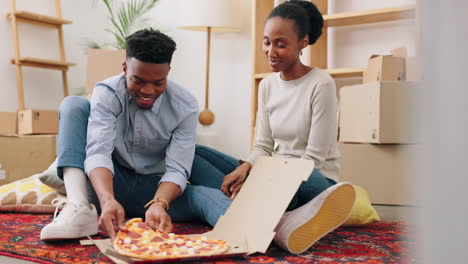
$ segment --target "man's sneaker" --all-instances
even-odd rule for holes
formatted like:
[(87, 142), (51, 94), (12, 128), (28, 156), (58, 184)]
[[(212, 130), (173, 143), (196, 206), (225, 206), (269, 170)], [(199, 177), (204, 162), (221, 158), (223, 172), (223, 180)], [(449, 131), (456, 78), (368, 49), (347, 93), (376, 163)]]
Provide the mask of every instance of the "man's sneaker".
[[(54, 215), (54, 219), (51, 223), (47, 225), (41, 230), (40, 239), (43, 240), (52, 240), (75, 239), (90, 235), (98, 234), (97, 212), (93, 204), (79, 204), (67, 203), (63, 208), (59, 215), (57, 217), (57, 210)], [(62, 201), (57, 204), (57, 209), (61, 206), (59, 205), (66, 203), (66, 201)]]
[(348, 217), (354, 204), (355, 198), (355, 191), (352, 185), (348, 183), (338, 183), (328, 188), (312, 200), (300, 207), (292, 211), (285, 213), (276, 228), (276, 233), (274, 240), (280, 247), (294, 254), (300, 254), (306, 250), (322, 237), (341, 225)]

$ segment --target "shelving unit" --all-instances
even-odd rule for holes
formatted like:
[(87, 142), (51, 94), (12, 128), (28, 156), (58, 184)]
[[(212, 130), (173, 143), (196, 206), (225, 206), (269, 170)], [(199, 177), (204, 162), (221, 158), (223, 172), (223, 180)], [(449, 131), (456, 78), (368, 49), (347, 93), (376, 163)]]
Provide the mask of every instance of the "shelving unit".
[[(73, 23), (69, 20), (62, 19), (60, 0), (55, 0), (56, 13), (56, 17), (48, 16), (27, 11), (20, 11), (16, 10), (16, 0), (10, 0), (10, 11), (7, 15), (11, 22), (12, 28), (14, 47), (14, 58), (11, 59), (11, 63), (16, 65), (16, 73), (18, 96), (18, 104), (19, 110), (25, 109), (22, 69), (23, 66), (31, 67), (35, 67), (62, 71), (63, 89), (64, 96), (68, 96), (68, 89), (67, 72), (69, 67), (76, 64), (66, 62), (62, 25)], [(20, 51), (18, 27), (17, 22), (26, 23), (41, 27), (46, 27), (56, 29), (58, 33), (58, 37), (60, 52), (60, 61), (37, 58), (25, 57), (20, 57)]]
[[(415, 18), (416, 16), (416, 6), (413, 5), (378, 9), (359, 11), (346, 12), (333, 14), (328, 14), (328, 0), (313, 0), (314, 3), (324, 16), (324, 28), (323, 33), (319, 40), (313, 45), (308, 47), (310, 56), (309, 59), (309, 64), (324, 69), (334, 78), (362, 77), (365, 67), (359, 67), (328, 69), (327, 51), (328, 33), (328, 27), (336, 27), (392, 21)], [(258, 106), (258, 86), (260, 81), (271, 73), (269, 66), (262, 51), (263, 27), (266, 20), (269, 14), (274, 7), (274, 0), (252, 0), (252, 36), (253, 62), (252, 91), (251, 114), (251, 146), (253, 146), (255, 132), (256, 118), (256, 114)]]

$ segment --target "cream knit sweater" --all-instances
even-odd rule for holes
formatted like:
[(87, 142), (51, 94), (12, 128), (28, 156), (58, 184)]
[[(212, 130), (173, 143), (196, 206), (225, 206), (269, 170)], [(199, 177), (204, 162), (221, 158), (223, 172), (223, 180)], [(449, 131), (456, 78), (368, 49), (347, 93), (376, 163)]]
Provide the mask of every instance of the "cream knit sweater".
[(329, 74), (316, 67), (305, 75), (298, 79), (290, 81), (282, 81), (279, 72), (269, 76), (261, 81), (259, 87), (258, 107), (255, 142), (254, 149), (247, 159), (252, 165), (259, 156), (276, 156), (294, 158), (313, 159), (316, 167), (326, 177), (338, 181), (339, 165), (339, 152), (337, 148), (337, 99), (335, 82)]

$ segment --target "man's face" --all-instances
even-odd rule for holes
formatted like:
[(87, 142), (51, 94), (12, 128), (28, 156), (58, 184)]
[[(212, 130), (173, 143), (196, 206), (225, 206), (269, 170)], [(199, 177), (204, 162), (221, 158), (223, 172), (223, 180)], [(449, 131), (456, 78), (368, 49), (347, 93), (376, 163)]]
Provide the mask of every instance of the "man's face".
[(128, 90), (134, 101), (141, 109), (151, 109), (155, 102), (159, 97), (167, 88), (167, 77), (170, 70), (170, 65), (166, 63), (159, 64), (142, 62), (135, 58), (127, 58), (126, 62), (123, 63), (123, 70), (127, 83)]

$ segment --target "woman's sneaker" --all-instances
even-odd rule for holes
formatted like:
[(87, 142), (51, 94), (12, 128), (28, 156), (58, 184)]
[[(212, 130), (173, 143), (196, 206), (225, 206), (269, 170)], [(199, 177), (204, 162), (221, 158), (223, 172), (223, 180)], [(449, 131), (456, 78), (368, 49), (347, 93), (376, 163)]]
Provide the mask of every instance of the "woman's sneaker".
[(322, 237), (341, 225), (348, 217), (353, 207), (355, 199), (355, 191), (352, 185), (348, 183), (338, 183), (328, 188), (306, 204), (292, 211), (285, 213), (276, 228), (276, 233), (274, 240), (281, 248), (295, 254), (303, 253), (306, 250)]
[(97, 213), (93, 204), (78, 204), (68, 203), (63, 208), (59, 215), (57, 217), (57, 211), (61, 204), (66, 203), (66, 201), (62, 201), (57, 204), (57, 209), (54, 215), (54, 219), (51, 223), (47, 225), (41, 230), (40, 239), (43, 240), (55, 240), (74, 239), (97, 234), (98, 230)]

